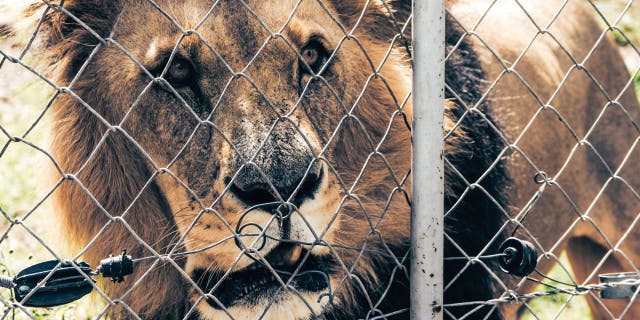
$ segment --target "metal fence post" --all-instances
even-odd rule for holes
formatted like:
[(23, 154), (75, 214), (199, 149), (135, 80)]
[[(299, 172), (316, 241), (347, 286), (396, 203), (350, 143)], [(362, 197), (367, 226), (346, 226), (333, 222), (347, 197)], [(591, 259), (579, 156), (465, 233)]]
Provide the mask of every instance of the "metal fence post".
[(411, 292), (411, 319), (443, 319), (443, 239), (444, 225), (443, 220), (444, 204), (443, 199), (444, 187), (442, 154), (443, 150), (444, 73), (444, 31), (445, 25), (444, 0), (414, 0), (413, 5), (414, 18), (413, 23), (414, 72), (413, 79), (413, 157), (412, 170), (413, 174), (412, 233)]

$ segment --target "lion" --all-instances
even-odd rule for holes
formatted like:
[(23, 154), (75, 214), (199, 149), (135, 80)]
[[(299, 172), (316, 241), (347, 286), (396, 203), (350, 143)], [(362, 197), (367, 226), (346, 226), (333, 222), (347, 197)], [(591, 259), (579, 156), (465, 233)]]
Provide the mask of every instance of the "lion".
[[(58, 216), (77, 255), (93, 264), (124, 247), (133, 258), (148, 258), (136, 262), (135, 273), (120, 283), (98, 282), (102, 294), (112, 300), (103, 312), (116, 319), (307, 319), (408, 318), (410, 252), (412, 79), (410, 20), (412, 3), (408, 0), (240, 1), (67, 0), (30, 6), (26, 14), (43, 16), (37, 47), (51, 62), (49, 74), (60, 90), (53, 104), (52, 154), (64, 179), (54, 194)], [(594, 273), (634, 270), (638, 262), (639, 243), (630, 228), (637, 218), (636, 157), (627, 155), (637, 136), (638, 103), (620, 55), (584, 5), (573, 2), (521, 0), (533, 15), (527, 17), (515, 3), (498, 2), (473, 33), (468, 33), (487, 7), (487, 1), (447, 1), (446, 60), (447, 96), (444, 119), (446, 257), (474, 256), (493, 252), (510, 233), (528, 239), (543, 253), (538, 270), (543, 274), (566, 248), (579, 283), (594, 282)], [(496, 260), (453, 261), (445, 261), (445, 304), (492, 300), (512, 289), (527, 291), (500, 272)], [(445, 318), (516, 319), (517, 309), (491, 304), (445, 307)], [(596, 319), (622, 312), (626, 301), (602, 301), (592, 297), (589, 303)], [(529, 46), (538, 31), (530, 19), (541, 25), (552, 22)], [(640, 318), (640, 310), (634, 305), (624, 317)]]
[[(136, 273), (123, 283), (99, 285), (116, 302), (106, 312), (115, 318), (176, 319), (189, 317), (199, 319), (302, 319), (321, 316), (347, 319), (358, 314), (382, 314), (403, 309), (383, 298), (388, 295), (400, 301), (408, 295), (406, 262), (409, 243), (409, 185), (405, 182), (410, 166), (410, 106), (403, 104), (411, 89), (411, 69), (407, 53), (389, 42), (399, 29), (390, 22), (391, 7), (375, 3), (350, 39), (344, 31), (355, 26), (365, 3), (275, 1), (242, 3), (231, 1), (66, 1), (47, 11), (41, 44), (53, 58), (51, 67), (56, 83), (66, 87), (52, 107), (55, 119), (52, 153), (67, 176), (54, 195), (59, 216), (77, 250), (87, 250), (83, 257), (93, 264), (122, 247), (133, 257), (159, 257), (135, 264)], [(383, 65), (379, 71), (362, 67)], [(398, 8), (408, 10), (407, 2)]]
[[(461, 244), (467, 256), (491, 253), (507, 234), (533, 242), (540, 256), (536, 271), (546, 275), (565, 249), (578, 285), (599, 283), (598, 275), (611, 272), (636, 271), (640, 262), (637, 224), (638, 214), (639, 160), (635, 147), (640, 109), (628, 71), (608, 31), (597, 22), (594, 6), (576, 1), (506, 1), (493, 4), (489, 1), (460, 0), (448, 2), (448, 11), (455, 21), (451, 22), (447, 32), (448, 52), (460, 52), (450, 56), (447, 66), (448, 97), (465, 107), (454, 109), (450, 122), (461, 122), (459, 129), (446, 129), (445, 154), (447, 161), (446, 226), (451, 247), (445, 255), (462, 256), (453, 243)], [(529, 281), (516, 285), (496, 269), (494, 260), (486, 263), (450, 263), (445, 265), (445, 301), (485, 301), (514, 292), (522, 294), (532, 292), (534, 283)], [(603, 300), (594, 292), (587, 297), (593, 319), (640, 319), (640, 305), (624, 300)], [(477, 319), (497, 318), (516, 319), (526, 308), (506, 304), (485, 306), (452, 308), (452, 315)], [(470, 279), (487, 279), (501, 277), (503, 281), (490, 281), (487, 286), (469, 286)], [(467, 115), (463, 114), (473, 107), (477, 109)], [(468, 290), (478, 290), (470, 298)], [(496, 291), (487, 290), (492, 285)], [(473, 34), (461, 35), (472, 30)]]

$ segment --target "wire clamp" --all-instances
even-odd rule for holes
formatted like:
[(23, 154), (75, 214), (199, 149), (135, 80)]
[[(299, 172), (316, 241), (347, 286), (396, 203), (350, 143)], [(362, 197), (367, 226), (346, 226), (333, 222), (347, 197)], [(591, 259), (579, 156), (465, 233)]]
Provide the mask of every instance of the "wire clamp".
[(125, 276), (133, 273), (133, 262), (132, 257), (126, 254), (126, 249), (123, 249), (122, 254), (118, 256), (114, 256), (110, 255), (110, 257), (105, 259), (101, 260), (97, 272), (101, 274), (103, 277), (107, 277), (111, 278), (111, 281), (115, 283), (119, 283), (123, 281)]
[(601, 284), (605, 287), (599, 292), (602, 299), (629, 299), (634, 296), (640, 285), (640, 272), (624, 272), (622, 273), (616, 273), (600, 274), (599, 277)]

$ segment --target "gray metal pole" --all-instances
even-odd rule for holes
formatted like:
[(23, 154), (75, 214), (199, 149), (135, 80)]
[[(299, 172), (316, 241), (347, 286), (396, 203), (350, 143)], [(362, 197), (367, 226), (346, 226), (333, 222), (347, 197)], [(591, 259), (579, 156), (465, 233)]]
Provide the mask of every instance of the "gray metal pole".
[(413, 0), (413, 53), (414, 57), (413, 94), (413, 158), (412, 169), (413, 175), (412, 218), (412, 245), (411, 282), (411, 319), (443, 319), (443, 290), (444, 196), (443, 161), (442, 157), (443, 147), (444, 77), (444, 31), (445, 25), (444, 0)]

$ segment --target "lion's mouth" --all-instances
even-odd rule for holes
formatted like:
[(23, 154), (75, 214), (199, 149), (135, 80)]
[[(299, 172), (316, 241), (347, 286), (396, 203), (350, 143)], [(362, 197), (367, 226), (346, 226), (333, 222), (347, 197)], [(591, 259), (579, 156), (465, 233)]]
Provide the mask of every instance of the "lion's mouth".
[[(334, 263), (330, 256), (316, 256), (303, 249), (300, 255), (300, 259), (294, 263), (284, 263), (277, 258), (282, 250), (288, 250), (293, 245), (287, 244), (280, 244), (265, 257), (273, 271), (266, 267), (262, 262), (258, 261), (239, 271), (231, 273), (223, 280), (224, 272), (213, 272), (202, 269), (196, 269), (192, 274), (192, 278), (204, 292), (209, 292), (214, 288), (212, 295), (216, 297), (223, 306), (227, 308), (237, 304), (255, 305), (264, 301), (277, 303), (281, 293), (291, 290), (310, 293), (323, 291), (329, 288), (329, 277), (331, 273), (331, 267)], [(207, 299), (208, 304), (217, 309), (222, 309), (222, 306), (212, 299)], [(287, 288), (275, 277), (274, 272), (278, 275)]]

